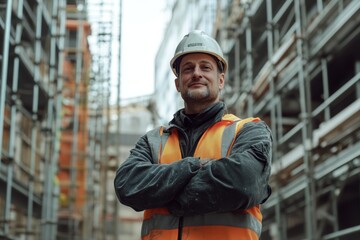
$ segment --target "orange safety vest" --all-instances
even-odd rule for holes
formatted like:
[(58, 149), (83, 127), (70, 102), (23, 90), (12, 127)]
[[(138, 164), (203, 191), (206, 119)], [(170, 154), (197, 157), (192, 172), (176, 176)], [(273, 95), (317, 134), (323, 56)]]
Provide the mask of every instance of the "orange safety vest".
[[(184, 217), (182, 234), (184, 240), (258, 240), (261, 232), (262, 224), (262, 215), (258, 204), (250, 209), (224, 213), (213, 213)], [(241, 120), (232, 114), (226, 114), (221, 121), (216, 123), (205, 131), (198, 143), (193, 157), (217, 159), (228, 156), (233, 145), (237, 134), (245, 123), (259, 121), (259, 118), (249, 118)], [(178, 226), (179, 218), (170, 214), (167, 208), (145, 209), (141, 235), (143, 240), (177, 240), (178, 234)], [(163, 126), (160, 130), (153, 132), (155, 135), (149, 137), (152, 149), (154, 161), (158, 161), (161, 164), (169, 164), (182, 158), (177, 130), (175, 128), (170, 135), (163, 134)]]

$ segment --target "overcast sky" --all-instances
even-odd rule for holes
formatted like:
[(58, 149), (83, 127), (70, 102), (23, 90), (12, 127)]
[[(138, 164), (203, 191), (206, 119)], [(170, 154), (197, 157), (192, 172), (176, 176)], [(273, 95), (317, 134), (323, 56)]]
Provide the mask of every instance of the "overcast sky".
[(163, 36), (164, 31), (167, 20), (165, 8), (166, 4), (166, 0), (158, 0), (154, 1), (144, 0), (123, 0), (122, 25), (122, 39), (121, 74), (121, 99), (126, 99), (151, 94), (154, 90), (154, 62), (157, 51)]

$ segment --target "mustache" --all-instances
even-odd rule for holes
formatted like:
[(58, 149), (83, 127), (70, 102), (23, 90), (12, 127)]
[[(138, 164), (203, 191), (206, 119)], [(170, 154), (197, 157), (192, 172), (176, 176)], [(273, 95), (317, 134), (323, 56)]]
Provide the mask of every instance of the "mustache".
[(192, 79), (188, 84), (188, 86), (197, 85), (195, 84), (207, 85), (206, 81), (204, 81), (200, 79)]

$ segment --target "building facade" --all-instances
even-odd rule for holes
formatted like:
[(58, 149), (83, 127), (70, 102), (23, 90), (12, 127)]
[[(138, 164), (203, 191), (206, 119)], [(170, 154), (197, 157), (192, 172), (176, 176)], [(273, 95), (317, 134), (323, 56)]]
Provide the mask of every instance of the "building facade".
[(1, 75), (0, 128), (0, 220), (0, 239), (54, 239), (57, 231), (56, 227), (59, 192), (59, 182), (56, 174), (57, 170), (57, 161), (60, 142), (59, 135), (62, 98), (58, 93), (62, 87), (62, 61), (64, 44), (66, 7), (66, 1), (42, 1), (21, 0), (17, 1), (1, 1), (0, 6), (0, 71)]
[(199, 19), (189, 17), (192, 5), (199, 4), (203, 1), (174, 2), (173, 14), (157, 57), (156, 70), (156, 95), (169, 101), (157, 101), (157, 106), (161, 119), (167, 119), (181, 106), (181, 102), (170, 81), (174, 78), (168, 64), (173, 55), (173, 51), (183, 34), (194, 28), (204, 28), (218, 40), (228, 60), (229, 66), (222, 98), (228, 107), (229, 111), (243, 118), (253, 116), (262, 118), (272, 129), (274, 140), (271, 185), (274, 193), (263, 207), (264, 218), (262, 238), (278, 240), (293, 239), (356, 239), (360, 237), (359, 197), (360, 181), (360, 77), (359, 73), (360, 59), (360, 2), (355, 0), (312, 1), (302, 0), (234, 0), (230, 1), (217, 1), (216, 14), (206, 23), (212, 26), (197, 25)]

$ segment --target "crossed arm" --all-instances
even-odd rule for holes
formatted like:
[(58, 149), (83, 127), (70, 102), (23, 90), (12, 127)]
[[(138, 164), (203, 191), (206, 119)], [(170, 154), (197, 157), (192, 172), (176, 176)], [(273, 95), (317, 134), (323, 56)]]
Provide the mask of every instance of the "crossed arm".
[(246, 209), (252, 206), (263, 203), (269, 196), (271, 192), (268, 182), (270, 174), (272, 140), (270, 130), (263, 122), (247, 123), (239, 133), (229, 156), (218, 159), (201, 159), (193, 157), (186, 157), (170, 164), (153, 164), (149, 145), (146, 136), (142, 137), (131, 151), (128, 158), (117, 171), (114, 183), (116, 193), (120, 201), (138, 211), (153, 208), (168, 208), (172, 214), (182, 216), (215, 212), (223, 212), (241, 209)]

